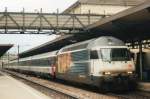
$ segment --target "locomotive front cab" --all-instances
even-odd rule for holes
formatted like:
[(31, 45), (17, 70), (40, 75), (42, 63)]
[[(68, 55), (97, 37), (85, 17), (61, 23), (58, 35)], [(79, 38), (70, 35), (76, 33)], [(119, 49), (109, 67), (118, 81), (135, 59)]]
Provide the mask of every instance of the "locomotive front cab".
[(131, 57), (130, 52), (127, 47), (123, 47), (117, 48), (113, 47), (115, 48), (100, 48), (93, 50), (90, 51), (91, 67), (92, 74), (96, 77), (100, 77), (98, 78), (101, 79), (106, 82), (113, 82), (117, 84), (118, 83), (126, 81), (128, 84), (130, 80), (131, 82), (135, 80), (135, 74), (134, 76), (135, 66), (133, 60)]
[(133, 71), (134, 73), (135, 67), (135, 66), (132, 59), (131, 58), (129, 50), (126, 48), (100, 48), (97, 50), (91, 50), (90, 53), (91, 64), (94, 70), (95, 75), (100, 76), (105, 75), (103, 74), (108, 74), (123, 73), (123, 72), (128, 74), (132, 74)]
[(122, 75), (133, 75), (133, 74), (135, 70), (135, 66), (132, 57), (131, 59), (130, 51), (125, 47), (121, 47), (119, 48), (100, 48), (95, 50), (91, 50), (90, 52), (91, 66), (93, 71), (92, 71), (95, 76), (105, 76), (109, 75), (113, 76)]

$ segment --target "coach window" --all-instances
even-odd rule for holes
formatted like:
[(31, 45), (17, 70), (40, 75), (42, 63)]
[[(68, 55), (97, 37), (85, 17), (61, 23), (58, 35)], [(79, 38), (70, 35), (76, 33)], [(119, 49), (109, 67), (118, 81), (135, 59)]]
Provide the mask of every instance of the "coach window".
[(94, 51), (90, 51), (90, 59), (98, 59), (98, 54), (96, 50), (92, 50)]

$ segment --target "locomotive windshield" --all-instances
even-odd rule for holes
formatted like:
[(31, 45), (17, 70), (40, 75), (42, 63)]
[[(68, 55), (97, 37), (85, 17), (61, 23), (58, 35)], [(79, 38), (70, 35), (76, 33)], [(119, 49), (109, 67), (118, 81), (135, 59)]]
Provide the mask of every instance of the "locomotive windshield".
[(129, 61), (131, 59), (129, 50), (125, 48), (105, 48), (100, 50), (101, 57), (103, 61)]

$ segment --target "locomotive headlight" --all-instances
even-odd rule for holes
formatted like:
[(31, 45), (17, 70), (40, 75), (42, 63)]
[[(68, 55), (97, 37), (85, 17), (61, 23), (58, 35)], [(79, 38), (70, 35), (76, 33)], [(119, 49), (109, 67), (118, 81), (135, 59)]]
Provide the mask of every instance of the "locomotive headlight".
[(103, 73), (106, 75), (110, 75), (112, 73), (108, 72)]
[(134, 72), (127, 72), (128, 74), (132, 74)]

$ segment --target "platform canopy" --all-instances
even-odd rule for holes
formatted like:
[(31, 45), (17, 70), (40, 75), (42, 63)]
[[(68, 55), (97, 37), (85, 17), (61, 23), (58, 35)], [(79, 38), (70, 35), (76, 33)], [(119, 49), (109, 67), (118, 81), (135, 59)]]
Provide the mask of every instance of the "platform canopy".
[(122, 39), (122, 40), (129, 41), (133, 40), (135, 41), (137, 40), (150, 39), (150, 1), (148, 0), (148, 1), (142, 4), (132, 8), (126, 10), (110, 17), (104, 18), (101, 20), (91, 25), (87, 26), (85, 30), (92, 32), (98, 36), (99, 35), (110, 35), (115, 36)]
[(0, 44), (0, 57), (4, 55), (12, 46), (13, 48), (13, 44)]
[(146, 0), (79, 0), (77, 1), (63, 12), (64, 13), (68, 13), (73, 10), (79, 6), (84, 5), (97, 5), (106, 6), (104, 5), (111, 6), (135, 6), (144, 2), (144, 1), (148, 1)]

